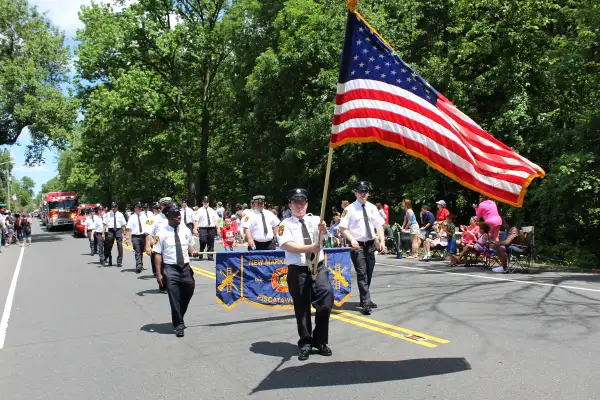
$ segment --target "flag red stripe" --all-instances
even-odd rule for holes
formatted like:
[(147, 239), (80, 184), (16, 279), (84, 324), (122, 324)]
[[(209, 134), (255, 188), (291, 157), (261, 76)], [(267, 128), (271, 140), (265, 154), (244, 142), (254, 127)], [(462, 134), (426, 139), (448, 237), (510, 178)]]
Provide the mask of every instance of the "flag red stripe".
[[(472, 165), (478, 173), (491, 177), (504, 180), (515, 184), (522, 185), (527, 178), (507, 174), (497, 173), (481, 168), (478, 164), (472, 161), (471, 156), (478, 160), (489, 165), (495, 164), (487, 161), (489, 160), (481, 160), (476, 154), (470, 153), (458, 144), (442, 135), (435, 130), (422, 123), (395, 113), (378, 109), (360, 108), (358, 109), (350, 110), (340, 115), (334, 116), (334, 125), (339, 125), (349, 120), (356, 118), (374, 118), (399, 124), (430, 138), (438, 144), (455, 153)], [(393, 133), (394, 135), (401, 136), (397, 133)], [(344, 131), (337, 134), (343, 134)]]
[(512, 193), (487, 184), (473, 177), (472, 175), (445, 158), (430, 150), (424, 145), (391, 132), (372, 127), (366, 128), (354, 128), (346, 130), (341, 133), (331, 135), (331, 143), (334, 144), (354, 141), (358, 142), (363, 141), (377, 141), (384, 145), (394, 147), (403, 147), (403, 151), (408, 151), (422, 159), (428, 160), (434, 164), (468, 184), (486, 192), (492, 196), (503, 199), (513, 204), (518, 204), (519, 194)]
[[(386, 102), (400, 106), (418, 113), (431, 120), (441, 125), (455, 134), (458, 139), (463, 141), (467, 147), (476, 147), (486, 154), (487, 158), (475, 152), (470, 153), (477, 160), (498, 168), (524, 171), (530, 173), (535, 172), (529, 166), (525, 166), (520, 159), (516, 159), (513, 152), (508, 152), (488, 147), (477, 142), (465, 141), (465, 137), (444, 119), (432, 111), (417, 103), (403, 97), (394, 95), (384, 91), (363, 89), (359, 89), (336, 95), (336, 104), (341, 105), (349, 101), (356, 100), (377, 100)], [(505, 157), (518, 161), (520, 165), (509, 164), (502, 158)], [(338, 125), (341, 119), (339, 115), (334, 115), (333, 125)]]

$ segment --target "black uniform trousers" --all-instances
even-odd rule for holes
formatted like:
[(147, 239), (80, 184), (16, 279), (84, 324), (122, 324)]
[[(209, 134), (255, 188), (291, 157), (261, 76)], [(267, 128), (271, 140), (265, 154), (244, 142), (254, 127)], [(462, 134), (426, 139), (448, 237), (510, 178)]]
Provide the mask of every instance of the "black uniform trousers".
[(101, 232), (95, 231), (94, 233), (94, 237), (96, 244), (96, 251), (99, 255), (100, 262), (103, 263), (105, 262), (105, 255), (104, 242), (102, 238), (103, 233)]
[(359, 242), (360, 248), (357, 250), (351, 250), (351, 257), (357, 276), (357, 282), (359, 290), (361, 304), (367, 305), (371, 303), (370, 289), (369, 290), (375, 264), (375, 240), (371, 240), (364, 242)]
[[(333, 289), (329, 280), (327, 267), (321, 262), (318, 267), (318, 272), (314, 283), (308, 266), (290, 265), (288, 268), (287, 280), (290, 293), (293, 299), (294, 311), (296, 318), (299, 337), (298, 345), (300, 349), (306, 348), (310, 349), (313, 344), (324, 345), (328, 344), (328, 340), (329, 320), (334, 301)], [(315, 318), (315, 328), (312, 332), (311, 313), (311, 304), (316, 309)]]
[[(205, 252), (205, 248), (207, 252), (214, 252), (214, 244), (215, 240), (216, 228), (214, 227), (198, 227), (199, 234), (200, 248), (200, 252)], [(212, 254), (208, 255), (208, 260), (213, 260), (213, 255)], [(199, 257), (201, 260), (204, 256), (200, 253)]]
[(134, 250), (134, 254), (136, 265), (136, 269), (143, 269), (143, 253), (145, 249), (146, 237), (145, 233), (139, 235), (131, 235), (132, 246)]
[(94, 256), (97, 252), (98, 247), (97, 238), (95, 233), (92, 229), (87, 231), (87, 236), (89, 241), (90, 249), (90, 255)]
[(170, 264), (164, 264), (164, 270), (165, 284), (169, 299), (171, 310), (172, 322), (174, 329), (183, 328), (184, 322), (184, 317), (195, 289), (195, 280), (193, 276), (193, 272), (188, 262), (182, 267)]
[[(276, 250), (276, 246), (275, 239), (273, 239), (273, 240), (265, 242), (254, 241), (255, 246), (257, 251), (258, 250)], [(248, 250), (250, 251), (254, 250), (248, 246)]]
[(108, 228), (106, 234), (104, 246), (105, 252), (105, 259), (112, 261), (112, 250), (115, 239), (117, 243), (118, 254), (117, 259), (117, 265), (122, 265), (123, 249), (123, 234), (121, 229)]

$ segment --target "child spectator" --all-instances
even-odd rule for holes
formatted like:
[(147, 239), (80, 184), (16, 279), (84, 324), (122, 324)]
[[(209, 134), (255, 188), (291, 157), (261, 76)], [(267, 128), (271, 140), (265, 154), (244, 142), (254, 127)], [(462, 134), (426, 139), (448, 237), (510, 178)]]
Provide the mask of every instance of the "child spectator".
[(223, 244), (225, 251), (233, 251), (233, 247), (235, 243), (235, 235), (231, 219), (227, 217), (224, 221), (224, 225), (221, 231), (221, 235), (223, 242)]

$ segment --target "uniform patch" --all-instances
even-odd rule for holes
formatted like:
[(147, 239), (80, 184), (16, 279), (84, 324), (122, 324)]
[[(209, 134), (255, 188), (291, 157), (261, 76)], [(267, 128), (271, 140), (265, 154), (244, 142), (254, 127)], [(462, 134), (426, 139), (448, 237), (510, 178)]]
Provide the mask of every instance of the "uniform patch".
[(347, 215), (347, 210), (344, 210), (341, 216), (344, 217)]
[(159, 236), (158, 235), (154, 237), (154, 245), (155, 245), (157, 244), (159, 240)]
[(149, 219), (147, 221), (146, 219), (146, 224), (148, 225), (152, 225), (154, 221)]
[(247, 222), (249, 218), (250, 217), (246, 216), (245, 215), (244, 222)]
[(278, 234), (279, 236), (283, 235), (284, 231), (284, 225), (279, 225)]

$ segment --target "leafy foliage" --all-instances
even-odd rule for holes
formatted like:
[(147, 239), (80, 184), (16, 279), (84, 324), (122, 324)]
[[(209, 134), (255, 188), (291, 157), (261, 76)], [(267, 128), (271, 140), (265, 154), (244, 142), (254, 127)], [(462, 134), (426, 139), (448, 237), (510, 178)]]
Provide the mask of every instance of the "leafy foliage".
[[(346, 13), (343, 0), (240, 0), (229, 2), (214, 0), (142, 0), (118, 13), (100, 4), (82, 8), (81, 18), (86, 27), (79, 32), (78, 89), (85, 118), (69, 149), (61, 154), (60, 181), (95, 201), (154, 199), (166, 194), (191, 197), (211, 193), (212, 197), (231, 203), (246, 201), (255, 193), (266, 193), (272, 203), (284, 204), (284, 194), (290, 187), (303, 186), (311, 191), (312, 210), (316, 212), (321, 193)], [(534, 181), (522, 210), (501, 205), (501, 212), (521, 225), (535, 225), (541, 254), (570, 263), (593, 265), (600, 261), (596, 231), (600, 225), (598, 139), (600, 80), (600, 4), (587, 0), (524, 0), (516, 2), (489, 0), (417, 0), (409, 2), (361, 2), (358, 9), (420, 74), (493, 135), (547, 170), (547, 179)], [(335, 152), (329, 206), (352, 198), (351, 187), (358, 178), (373, 182), (373, 199), (388, 203), (397, 219), (403, 198), (410, 198), (416, 206), (443, 198), (462, 223), (468, 220), (477, 195), (431, 169), (422, 162), (397, 151), (373, 144), (345, 146)]]

